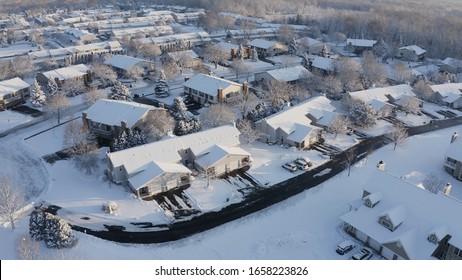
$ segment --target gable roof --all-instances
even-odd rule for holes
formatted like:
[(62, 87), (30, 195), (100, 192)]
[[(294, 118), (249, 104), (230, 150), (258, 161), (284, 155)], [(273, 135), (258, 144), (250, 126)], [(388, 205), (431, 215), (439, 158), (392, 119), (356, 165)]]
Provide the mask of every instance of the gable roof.
[(272, 48), (277, 46), (279, 43), (276, 41), (271, 41), (257, 38), (248, 43), (248, 46), (252, 46), (257, 48), (266, 49)]
[(377, 42), (376, 40), (358, 39), (347, 39), (347, 45), (349, 45), (359, 47), (373, 47)]
[(124, 166), (128, 174), (130, 174), (147, 163), (153, 161), (169, 163), (176, 163), (180, 161), (181, 157), (178, 152), (182, 150), (190, 149), (196, 156), (216, 144), (224, 146), (238, 146), (240, 132), (233, 126), (223, 126), (187, 135), (150, 143), (120, 151), (106, 154), (111, 162), (113, 167)]
[(134, 102), (130, 102), (118, 100), (103, 99), (99, 99), (90, 107), (86, 110), (87, 118), (93, 121), (111, 126), (116, 126), (120, 127), (123, 120), (127, 123), (127, 128), (130, 128), (138, 122), (145, 114), (151, 110), (155, 110), (160, 109), (155, 107)]
[[(381, 192), (383, 196), (380, 202), (373, 209), (362, 205), (356, 210), (344, 214), (341, 219), (382, 244), (395, 241), (399, 241), (411, 259), (430, 259), (437, 245), (427, 241), (428, 234), (440, 225), (447, 225), (448, 229), (447, 233), (453, 237), (448, 242), (462, 249), (462, 226), (456, 214), (462, 212), (462, 202), (442, 193), (435, 194), (424, 190), (384, 171), (376, 169), (366, 183), (364, 189), (370, 193)], [(378, 217), (387, 213), (394, 222), (403, 221), (401, 225), (392, 232), (378, 223)]]
[(334, 60), (330, 58), (323, 57), (315, 55), (309, 55), (308, 57), (311, 63), (310, 65), (315, 68), (324, 70), (329, 71), (334, 71), (335, 67)]
[(126, 70), (126, 71), (130, 69), (134, 66), (141, 62), (144, 62), (151, 63), (151, 62), (133, 57), (125, 55), (115, 55), (105, 61), (104, 64), (120, 69)]
[(135, 175), (129, 178), (128, 180), (131, 186), (136, 190), (144, 186), (144, 185), (166, 173), (188, 174), (192, 173), (190, 170), (181, 164), (175, 163), (165, 163), (161, 162), (151, 161), (142, 167), (140, 171)]
[(349, 93), (350, 97), (358, 99), (363, 101), (372, 105), (373, 104), (382, 108), (383, 104), (380, 105), (377, 101), (381, 103), (385, 103), (391, 100), (388, 98), (391, 97), (395, 100), (399, 99), (405, 96), (416, 97), (411, 86), (406, 84), (391, 86), (389, 87), (373, 88), (365, 90), (357, 91)]
[(413, 52), (417, 55), (421, 55), (427, 52), (423, 49), (418, 46), (414, 45), (409, 45), (411, 46), (407, 46), (399, 48), (401, 50), (407, 50)]
[(462, 140), (459, 138), (462, 136), (457, 136), (457, 137), (449, 146), (447, 151), (446, 152), (446, 156), (456, 160), (462, 162)]
[(302, 78), (311, 76), (312, 74), (304, 67), (300, 65), (296, 65), (296, 66), (289, 67), (276, 69), (267, 71), (266, 73), (267, 73), (276, 80), (278, 81), (285, 82), (289, 82), (296, 81)]
[(458, 96), (462, 95), (462, 83), (444, 83), (446, 84), (430, 85), (430, 87), (434, 92), (438, 92), (443, 98), (453, 94), (460, 95)]
[(15, 78), (3, 81), (0, 82), (0, 95), (4, 95), (16, 92), (23, 89), (31, 87), (30, 86), (30, 85), (21, 79), (17, 77)]
[(167, 55), (172, 58), (172, 59), (177, 60), (184, 58), (193, 59), (199, 59), (199, 56), (192, 50), (185, 50), (183, 51), (169, 52)]
[(308, 137), (311, 133), (315, 131), (320, 131), (318, 130), (320, 129), (310, 125), (306, 125), (295, 123), (291, 128), (292, 130), (286, 139), (296, 142), (296, 143), (300, 143)]
[(239, 147), (228, 147), (220, 145), (214, 145), (201, 153), (195, 161), (195, 163), (204, 168), (211, 167), (224, 158), (230, 155), (247, 156), (251, 156), (248, 152)]
[(217, 96), (218, 92), (218, 89), (225, 89), (231, 86), (237, 86), (241, 87), (243, 85), (228, 80), (213, 76), (204, 74), (198, 74), (193, 77), (184, 83), (183, 86), (188, 87), (193, 89), (207, 94), (211, 96)]
[(86, 65), (82, 64), (77, 64), (79, 65), (75, 65), (67, 67), (57, 69), (41, 73), (50, 80), (53, 79), (58, 79), (62, 81), (83, 76), (86, 75), (89, 69)]

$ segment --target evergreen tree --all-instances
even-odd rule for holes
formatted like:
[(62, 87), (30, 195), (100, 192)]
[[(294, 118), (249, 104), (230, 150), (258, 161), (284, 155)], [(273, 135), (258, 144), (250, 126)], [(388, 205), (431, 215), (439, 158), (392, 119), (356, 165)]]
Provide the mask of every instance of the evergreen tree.
[(42, 89), (41, 88), (40, 84), (39, 84), (36, 79), (33, 86), (32, 85), (31, 93), (31, 97), (30, 97), (32, 105), (36, 107), (42, 107), (44, 104), (46, 100), (46, 96)]
[(136, 130), (128, 130), (128, 132), (123, 131), (120, 135), (113, 140), (112, 145), (112, 150), (114, 151), (118, 151), (145, 144), (147, 143), (146, 139), (146, 135), (140, 130), (138, 129), (134, 129)]
[(296, 54), (298, 47), (297, 43), (295, 39), (296, 38), (292, 38), (288, 46), (288, 53), (292, 55)]
[(170, 96), (170, 88), (166, 81), (165, 80), (165, 75), (162, 70), (161, 74), (158, 79), (155, 89), (155, 95), (160, 98), (164, 98)]
[(324, 44), (322, 49), (319, 54), (320, 56), (324, 57), (328, 57), (329, 53), (329, 51), (326, 44)]
[(38, 209), (34, 211), (31, 214), (29, 222), (29, 232), (30, 236), (36, 240), (43, 240), (44, 238), (45, 222), (45, 213)]
[(182, 97), (176, 97), (174, 101), (171, 112), (173, 117), (176, 121), (174, 132), (175, 135), (184, 135), (200, 131), (202, 128), (202, 124), (200, 120), (187, 110), (187, 108)]
[(240, 59), (240, 60), (244, 59), (245, 54), (244, 53), (244, 49), (242, 45), (243, 44), (240, 44), (237, 50), (236, 55), (236, 59)]
[(59, 248), (57, 249), (66, 248), (74, 247), (77, 243), (77, 238), (73, 235), (72, 230), (68, 223), (62, 219), (57, 218), (49, 213), (45, 213), (45, 223), (44, 240), (47, 247), (52, 248)]
[(131, 101), (132, 99), (131, 93), (129, 89), (119, 81), (116, 81), (111, 89), (110, 99), (118, 100)]
[(252, 48), (251, 51), (251, 59), (253, 62), (257, 62), (258, 60), (258, 53), (256, 49), (254, 48)]

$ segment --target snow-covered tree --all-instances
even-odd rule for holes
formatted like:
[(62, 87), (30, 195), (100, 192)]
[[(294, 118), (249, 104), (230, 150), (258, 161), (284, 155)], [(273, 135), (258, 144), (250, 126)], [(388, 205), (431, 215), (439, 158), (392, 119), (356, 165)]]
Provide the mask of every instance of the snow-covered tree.
[(362, 66), (361, 64), (362, 71), (361, 71), (365, 86), (369, 88), (370, 87), (376, 85), (382, 85), (386, 84), (387, 76), (388, 71), (384, 65), (377, 61), (377, 58), (370, 52), (364, 52), (363, 57)]
[(203, 125), (211, 128), (233, 123), (236, 119), (236, 115), (227, 105), (223, 103), (214, 104), (205, 109), (201, 116), (201, 120)]
[(62, 113), (70, 106), (70, 102), (68, 98), (63, 94), (57, 93), (47, 99), (45, 104), (48, 110), (48, 112), (55, 116), (57, 119), (59, 125), (61, 122)]
[(428, 83), (423, 80), (418, 80), (414, 86), (414, 91), (420, 99), (427, 101), (431, 101), (434, 100), (435, 94), (431, 88)]
[(49, 79), (46, 87), (48, 91), (47, 94), (47, 96), (50, 96), (56, 94), (59, 88), (58, 85), (54, 79)]
[(341, 81), (336, 77), (332, 75), (328, 75), (323, 78), (323, 83), (322, 88), (327, 97), (334, 100), (338, 100), (341, 99), (342, 93), (342, 89), (343, 89)]
[(101, 80), (104, 87), (105, 86), (113, 84), (117, 79), (117, 73), (109, 66), (99, 63), (94, 63), (92, 66), (92, 71), (97, 78), (98, 76)]
[(214, 63), (215, 69), (219, 68), (218, 67), (218, 64), (222, 62), (230, 59), (230, 53), (223, 48), (218, 45), (209, 45), (205, 48), (204, 55), (204, 59), (209, 62)]
[(328, 57), (329, 55), (329, 50), (326, 44), (324, 44), (319, 54), (322, 57)]
[(422, 183), (422, 184), (426, 190), (432, 193), (437, 194), (440, 190), (441, 192), (447, 183), (441, 176), (439, 176), (433, 173), (429, 173), (425, 178)]
[(167, 58), (163, 60), (162, 64), (162, 68), (166, 79), (170, 79), (177, 76), (181, 73), (181, 70), (177, 63), (173, 60), (169, 58)]
[(64, 135), (63, 145), (66, 150), (71, 154), (75, 155), (84, 154), (92, 151), (96, 149), (97, 145), (96, 136), (92, 133), (91, 133), (86, 125), (83, 125), (79, 122), (74, 121), (68, 123), (65, 128)]
[(395, 150), (397, 146), (403, 144), (408, 136), (407, 129), (404, 125), (400, 124), (396, 124), (390, 129), (386, 135), (386, 139), (391, 143), (393, 143), (393, 149)]
[(88, 175), (92, 174), (97, 170), (98, 166), (98, 162), (99, 160), (97, 151), (94, 151), (83, 154), (75, 155), (74, 160), (74, 164), (77, 169), (83, 171)]
[(402, 83), (411, 82), (413, 78), (413, 75), (411, 70), (409, 67), (402, 63), (398, 63), (393, 66), (393, 72), (395, 80), (399, 83)]
[(73, 235), (72, 230), (68, 223), (64, 220), (56, 217), (49, 213), (45, 213), (45, 218), (44, 241), (48, 248), (59, 248), (57, 249), (66, 248), (74, 247), (77, 243), (77, 238)]
[(282, 24), (276, 31), (276, 34), (279, 40), (280, 41), (286, 44), (288, 44), (293, 40), (295, 40), (297, 35), (294, 28), (290, 25), (286, 24)]
[(247, 115), (249, 111), (255, 107), (258, 100), (258, 98), (251, 91), (247, 90), (247, 92), (244, 92), (233, 97), (227, 99), (226, 102), (231, 108), (236, 109), (240, 112), (242, 120)]
[(70, 79), (63, 83), (62, 89), (62, 93), (69, 97), (73, 97), (84, 93), (85, 91), (85, 87), (83, 83), (83, 82), (77, 79)]
[(19, 260), (37, 260), (39, 256), (40, 251), (40, 247), (38, 242), (29, 235), (28, 234), (24, 234), (20, 236), (17, 238), (16, 249), (18, 256)]
[(360, 82), (360, 77), (359, 72), (360, 68), (360, 64), (351, 58), (347, 57), (342, 57), (337, 61), (335, 63), (335, 71), (337, 74), (337, 78), (341, 81), (344, 91), (356, 91), (362, 89)]
[(14, 77), (23, 77), (27, 74), (33, 71), (35, 67), (27, 57), (14, 57), (10, 62), (10, 66), (9, 70)]
[(169, 86), (165, 79), (165, 74), (163, 74), (163, 71), (162, 71), (157, 81), (155, 88), (155, 93), (156, 97), (163, 98), (170, 96), (171, 91)]
[(40, 84), (35, 80), (33, 85), (31, 89), (31, 95), (30, 99), (33, 106), (36, 107), (42, 107), (45, 103), (46, 99), (46, 95), (41, 88)]
[(183, 114), (183, 112), (186, 112), (188, 110), (185, 103), (184, 104), (184, 99), (181, 97), (176, 97), (175, 99), (174, 97), (172, 109), (174, 112)]
[(42, 210), (38, 209), (36, 209), (31, 213), (29, 221), (29, 233), (31, 237), (38, 241), (43, 240), (44, 240), (44, 232), (46, 221), (45, 214)]
[(122, 150), (141, 145), (146, 144), (146, 136), (141, 130), (137, 129), (133, 129), (133, 130), (122, 131), (119, 136), (114, 139), (112, 143), (112, 149), (113, 151), (117, 151)]
[(190, 112), (188, 111), (186, 106), (182, 97), (175, 97), (171, 111), (172, 116), (176, 121), (175, 129), (174, 130), (174, 134), (179, 136), (188, 134), (200, 131), (202, 129), (202, 125), (201, 121)]
[(256, 105), (254, 109), (250, 110), (245, 117), (253, 122), (256, 122), (275, 113), (279, 111), (279, 107), (273, 106), (272, 104), (268, 104), (264, 102), (261, 103)]
[(373, 51), (376, 56), (381, 57), (385, 55), (389, 52), (389, 48), (388, 46), (382, 38), (374, 45)]
[(351, 106), (349, 112), (349, 118), (352, 124), (353, 124), (360, 127), (367, 128), (372, 127), (376, 122), (376, 114), (373, 108), (369, 105), (359, 100), (355, 100)]
[(252, 121), (247, 119), (242, 119), (238, 122), (237, 127), (240, 132), (242, 137), (246, 140), (247, 143), (251, 143), (259, 139), (262, 135), (260, 131), (254, 127), (254, 125)]
[(175, 127), (175, 119), (171, 116), (169, 112), (165, 110), (154, 110), (149, 112), (147, 117), (145, 121), (142, 126), (143, 130), (150, 136), (157, 140), (164, 136), (169, 132), (173, 132)]
[(344, 116), (339, 115), (332, 121), (328, 128), (328, 131), (331, 133), (335, 134), (335, 139), (339, 133), (342, 134), (343, 134), (347, 133), (348, 129), (349, 123), (348, 119)]
[(401, 99), (403, 99), (401, 105), (402, 110), (406, 113), (406, 115), (410, 113), (413, 114), (418, 114), (421, 112), (422, 108), (420, 107), (421, 105), (421, 101), (413, 97), (409, 96), (405, 96)]
[(285, 82), (281, 82), (276, 80), (268, 80), (265, 84), (266, 89), (267, 87), (266, 100), (268, 101), (275, 107), (279, 107), (283, 105), (287, 102), (291, 101), (292, 97), (294, 93), (293, 88), (293, 86)]
[(132, 100), (132, 96), (130, 90), (123, 84), (119, 81), (115, 81), (114, 85), (111, 88), (111, 93), (109, 97), (112, 99), (117, 100), (131, 101)]
[(251, 58), (252, 62), (257, 62), (259, 60), (258, 55), (258, 53), (256, 49), (254, 48), (252, 48), (251, 51)]
[(107, 93), (103, 90), (99, 89), (94, 89), (87, 92), (84, 97), (84, 100), (86, 104), (94, 104), (97, 100), (102, 99), (104, 99), (108, 97)]
[(136, 81), (136, 80), (140, 80), (143, 76), (145, 72), (143, 68), (135, 65), (136, 66), (131, 67), (126, 73), (126, 78), (132, 79)]
[(236, 59), (237, 59), (241, 60), (245, 58), (245, 52), (243, 47), (242, 44), (240, 44), (236, 52)]
[(26, 199), (22, 191), (22, 188), (18, 185), (13, 183), (10, 177), (4, 174), (0, 179), (0, 216), (11, 224), (12, 231), (15, 229), (15, 221), (22, 216), (21, 215), (20, 211), (26, 204)]

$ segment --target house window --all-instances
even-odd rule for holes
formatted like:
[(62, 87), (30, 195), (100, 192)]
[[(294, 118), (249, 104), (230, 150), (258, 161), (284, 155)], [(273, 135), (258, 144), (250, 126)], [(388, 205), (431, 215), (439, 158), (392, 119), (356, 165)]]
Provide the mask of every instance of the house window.
[(381, 218), (380, 220), (380, 224), (382, 225), (391, 231), (393, 231), (393, 227), (391, 223), (385, 218)]
[(458, 248), (455, 248), (453, 252), (454, 255), (459, 255), (460, 251)]
[(372, 204), (370, 200), (368, 199), (365, 200), (365, 205), (370, 208), (372, 208)]

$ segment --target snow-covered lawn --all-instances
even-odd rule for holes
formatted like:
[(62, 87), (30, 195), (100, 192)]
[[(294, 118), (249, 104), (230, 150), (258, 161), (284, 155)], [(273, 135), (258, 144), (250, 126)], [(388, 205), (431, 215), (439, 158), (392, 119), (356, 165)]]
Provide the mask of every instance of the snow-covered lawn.
[(10, 110), (6, 110), (4, 111), (0, 111), (0, 132), (3, 132), (20, 125), (31, 121), (33, 118), (27, 115), (16, 112)]
[(354, 128), (357, 130), (371, 136), (376, 136), (384, 134), (386, 134), (393, 126), (394, 125), (384, 120), (377, 120), (375, 125), (373, 127), (369, 128)]
[(302, 58), (298, 56), (288, 55), (278, 55), (280, 56), (267, 57), (266, 59), (272, 62), (281, 67), (286, 67), (302, 63), (303, 59)]
[(328, 133), (324, 133), (322, 137), (324, 138), (326, 142), (325, 143), (336, 147), (342, 150), (344, 150), (358, 143), (358, 141), (355, 137), (346, 135), (338, 134), (336, 137), (334, 134)]
[(406, 116), (406, 113), (399, 111), (397, 114), (396, 118), (404, 123), (409, 126), (418, 126), (422, 125), (427, 124), (432, 120), (431, 118), (423, 114), (420, 116), (413, 114), (407, 114)]

